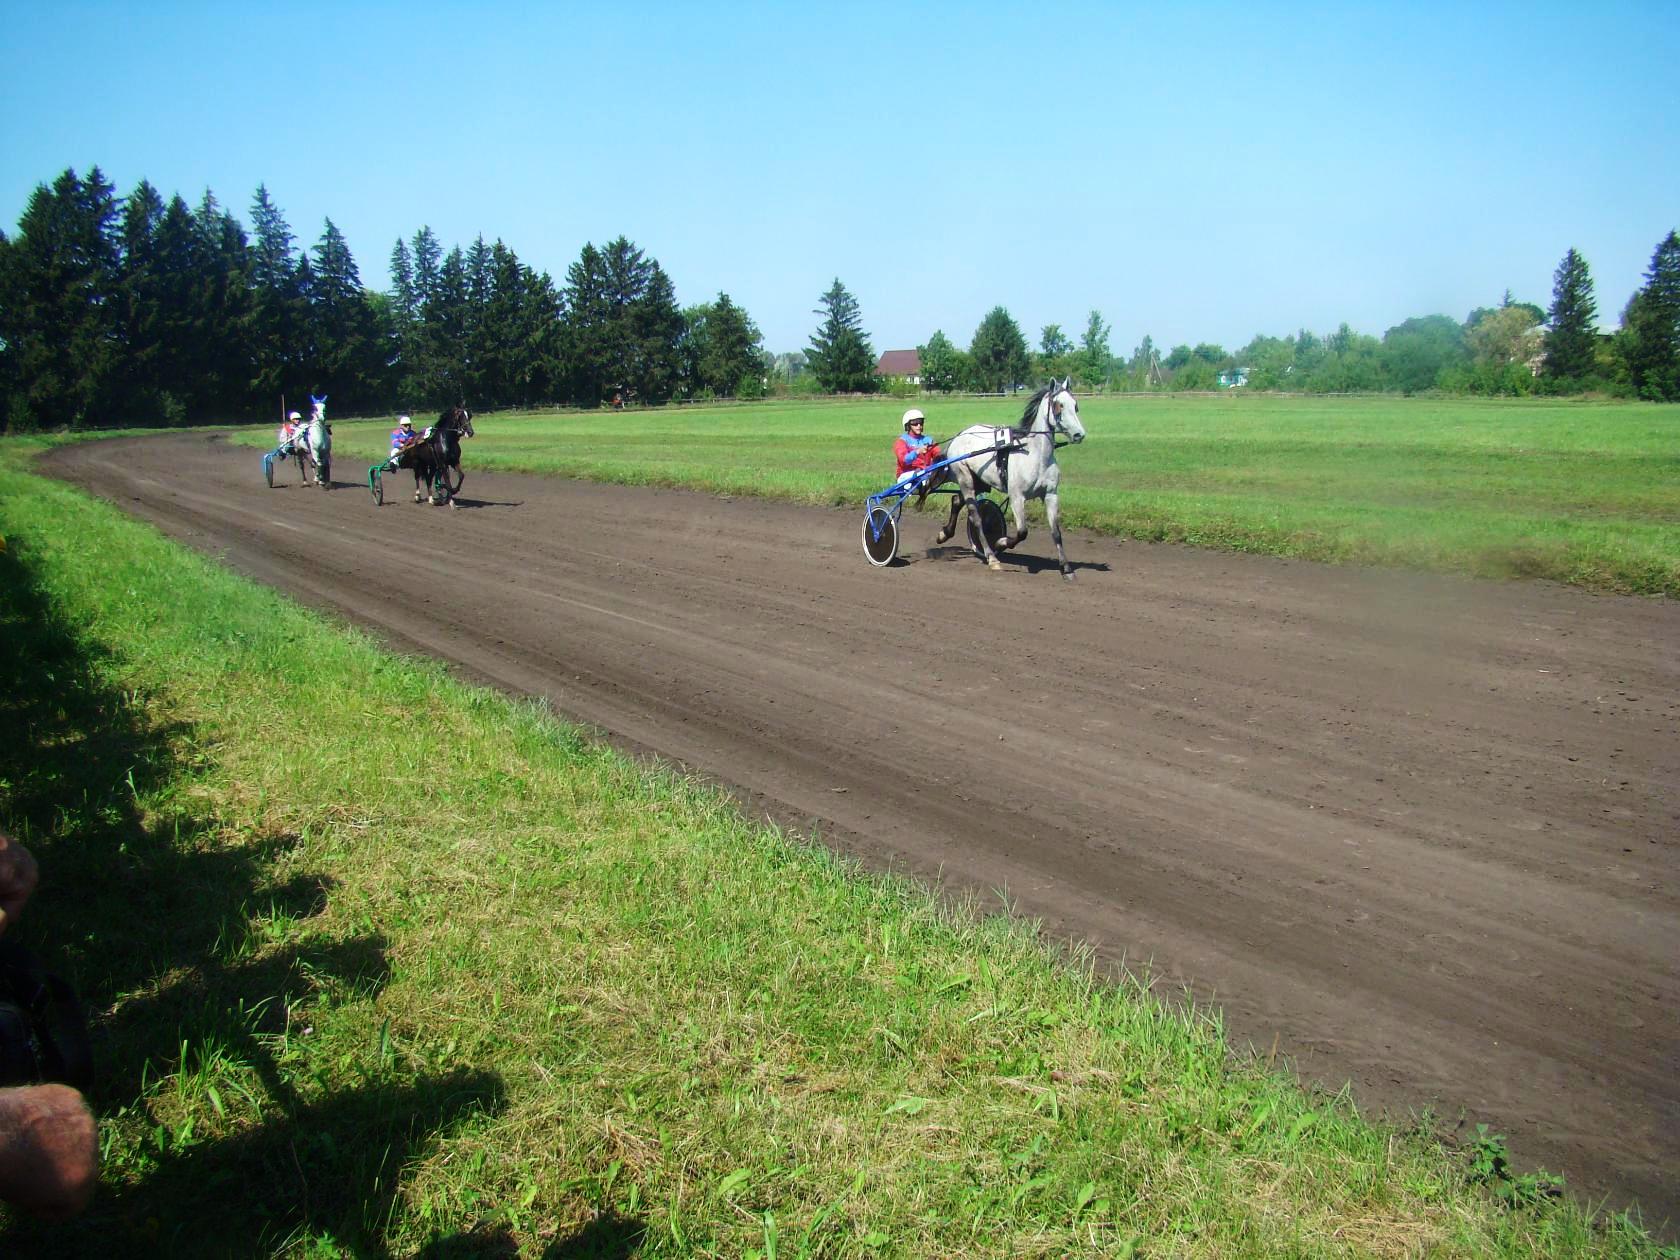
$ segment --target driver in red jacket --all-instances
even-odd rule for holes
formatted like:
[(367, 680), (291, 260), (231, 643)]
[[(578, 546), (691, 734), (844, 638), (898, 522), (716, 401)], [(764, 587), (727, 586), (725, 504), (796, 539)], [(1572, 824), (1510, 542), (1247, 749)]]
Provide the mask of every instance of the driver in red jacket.
[(928, 468), (940, 458), (940, 449), (937, 443), (925, 434), (925, 417), (921, 409), (911, 408), (904, 413), (903, 420), (904, 435), (895, 441), (895, 452), (898, 484), (909, 480)]

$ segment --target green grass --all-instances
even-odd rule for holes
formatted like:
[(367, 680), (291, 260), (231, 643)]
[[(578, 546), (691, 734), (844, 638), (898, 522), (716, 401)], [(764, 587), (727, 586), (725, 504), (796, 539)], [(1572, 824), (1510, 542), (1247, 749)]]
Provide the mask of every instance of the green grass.
[[(1123, 536), (1329, 561), (1426, 568), (1490, 577), (1544, 577), (1600, 591), (1680, 596), (1680, 407), (1564, 400), (1490, 401), (1385, 397), (1326, 399), (1230, 394), (1217, 396), (1146, 395), (1090, 398), (1080, 405), (1091, 441), (1062, 455), (1067, 522)], [(767, 495), (814, 503), (855, 505), (891, 480), (891, 447), (904, 401), (874, 399), (600, 413), (482, 416), (464, 459), (465, 467), (502, 468), (625, 483), (693, 486), (721, 493)], [(942, 439), (968, 423), (1003, 423), (1019, 415), (1019, 404), (998, 399), (928, 402), (929, 430)], [(384, 452), (390, 421), (334, 423), (341, 479)], [(267, 443), (267, 427), (245, 440)]]
[(1627, 1219), (1591, 1215), (1504, 1171), (1493, 1135), (1468, 1154), (1444, 1149), (1425, 1132), (1369, 1125), (1346, 1098), (1302, 1092), (1287, 1077), (1232, 1055), (1215, 1013), (1159, 1003), (1141, 980), (1108, 980), (1037, 939), (1029, 925), (945, 906), (912, 884), (867, 876), (826, 852), (744, 821), (726, 798), (669, 774), (649, 774), (531, 706), (455, 682), (437, 665), (394, 657), (62, 485), (26, 474), (18, 442), (0, 446), (1, 822), (38, 852), (45, 882), (16, 930), (74, 979), (96, 1008), (104, 1182), (93, 1209), (57, 1231), (0, 1216), (0, 1251), (115, 1254), (818, 1256), (1658, 1255)]

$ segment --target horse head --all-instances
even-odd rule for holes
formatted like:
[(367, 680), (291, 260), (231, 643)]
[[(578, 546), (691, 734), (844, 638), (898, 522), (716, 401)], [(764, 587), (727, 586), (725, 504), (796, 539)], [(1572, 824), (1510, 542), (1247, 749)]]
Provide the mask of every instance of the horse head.
[(445, 410), (440, 417), (439, 426), (450, 429), (466, 437), (474, 436), (471, 412), (462, 405), (456, 405)]
[(1086, 432), (1078, 414), (1077, 402), (1071, 391), (1070, 378), (1065, 378), (1060, 382), (1053, 381), (1046, 390), (1045, 407), (1049, 414), (1049, 427), (1054, 431), (1059, 431), (1073, 444), (1084, 440)]
[(316, 397), (311, 393), (311, 420), (325, 422), (325, 407), (327, 396)]

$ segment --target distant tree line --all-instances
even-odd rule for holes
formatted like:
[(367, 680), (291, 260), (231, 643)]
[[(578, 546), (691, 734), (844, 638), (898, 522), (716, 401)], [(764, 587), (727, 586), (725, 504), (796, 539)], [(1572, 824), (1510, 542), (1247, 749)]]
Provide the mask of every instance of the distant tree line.
[(13, 431), (47, 426), (170, 425), (274, 416), (283, 395), (291, 406), (309, 393), (326, 394), (335, 413), (420, 412), (461, 400), (480, 408), (635, 401), (760, 395), (770, 370), (759, 331), (746, 311), (721, 292), (715, 301), (678, 309), (671, 280), (657, 262), (622, 236), (600, 248), (587, 243), (560, 285), (526, 265), (501, 240), (445, 250), (427, 226), (392, 248), (390, 292), (369, 291), (341, 231), (328, 219), (314, 247), (302, 249), (265, 186), (256, 189), (249, 231), (207, 191), (195, 208), (177, 195), (166, 201), (147, 180), (122, 199), (96, 166), (84, 179), (70, 169), (33, 193), (13, 237), (0, 232), (0, 426)]
[(920, 346), (921, 380), (880, 379), (859, 303), (837, 277), (817, 303), (818, 323), (805, 350), (768, 356), (751, 316), (721, 291), (714, 301), (678, 308), (673, 282), (658, 262), (622, 236), (600, 247), (586, 243), (560, 283), (524, 264), (502, 241), (445, 249), (427, 226), (392, 247), (389, 292), (367, 290), (344, 238), (329, 218), (314, 246), (302, 248), (264, 186), (254, 193), (250, 232), (207, 191), (195, 208), (143, 181), (122, 200), (96, 166), (84, 180), (71, 169), (35, 190), (12, 238), (0, 231), (0, 427), (11, 431), (45, 426), (170, 425), (274, 416), (281, 400), (326, 393), (336, 414), (418, 412), (460, 401), (482, 409), (759, 396), (765, 393), (1003, 391), (1053, 375), (1073, 377), (1083, 389), (1200, 390), (1230, 385), (1314, 393), (1376, 391), (1505, 394), (1592, 392), (1680, 401), (1680, 237), (1671, 231), (1657, 246), (1642, 287), (1628, 300), (1615, 333), (1600, 335), (1589, 265), (1571, 248), (1557, 268), (1550, 308), (1505, 298), (1459, 321), (1441, 314), (1408, 319), (1376, 339), (1343, 325), (1328, 335), (1257, 336), (1235, 353), (1209, 342), (1160, 350), (1147, 335), (1127, 358), (1111, 352), (1109, 323), (1092, 309), (1076, 342), (1057, 323), (1043, 327), (1035, 350), (1002, 305), (984, 314), (965, 350), (938, 329)]
[[(1286, 337), (1259, 335), (1234, 353), (1210, 342), (1159, 349), (1148, 335), (1125, 359), (1110, 353), (1108, 323), (1093, 309), (1076, 345), (1057, 323), (1042, 328), (1037, 349), (1031, 351), (1018, 325), (1001, 305), (984, 316), (965, 351), (939, 329), (919, 348), (923, 389), (994, 392), (1051, 376), (1071, 376), (1085, 388), (1205, 390), (1239, 384), (1254, 389), (1325, 393), (1381, 391), (1503, 395), (1598, 393), (1660, 401), (1680, 401), (1680, 236), (1671, 231), (1657, 246), (1643, 285), (1628, 302), (1612, 335), (1597, 332), (1597, 306), (1588, 264), (1574, 248), (1568, 251), (1556, 270), (1550, 309), (1504, 296), (1499, 306), (1476, 308), (1461, 322), (1441, 314), (1408, 319), (1378, 338), (1354, 332), (1346, 323), (1324, 337), (1304, 329)], [(819, 379), (823, 389), (839, 387)]]

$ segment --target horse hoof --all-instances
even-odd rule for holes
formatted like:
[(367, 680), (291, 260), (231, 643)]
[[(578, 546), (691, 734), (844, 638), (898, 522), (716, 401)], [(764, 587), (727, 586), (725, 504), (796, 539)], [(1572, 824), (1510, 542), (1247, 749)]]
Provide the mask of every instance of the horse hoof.
[(945, 543), (952, 535), (951, 531), (945, 530), (941, 530), (935, 540), (936, 545)]
[(1065, 571), (1062, 575), (1065, 581), (1070, 582), (1074, 582), (1076, 577), (1075, 573), (1071, 571)]
[(993, 558), (987, 560), (987, 567), (993, 571), (1002, 571), (1003, 567), (997, 559)]

